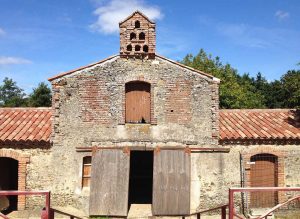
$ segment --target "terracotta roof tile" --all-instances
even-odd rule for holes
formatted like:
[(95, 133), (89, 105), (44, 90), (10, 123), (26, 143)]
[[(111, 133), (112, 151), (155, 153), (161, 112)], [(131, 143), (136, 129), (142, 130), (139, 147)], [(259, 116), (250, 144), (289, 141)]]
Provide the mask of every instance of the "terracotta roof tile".
[(240, 110), (220, 110), (220, 140), (282, 140), (286, 139), (293, 140), (300, 140), (300, 123), (295, 118), (295, 111), (287, 109), (242, 109)]
[(20, 141), (25, 142), (50, 142), (51, 128), (51, 108), (0, 108), (0, 143), (3, 142), (7, 143), (12, 142)]
[[(254, 109), (250, 110), (246, 109), (240, 110), (220, 110), (220, 141), (251, 140), (300, 140), (300, 125), (295, 120), (295, 115), (293, 110), (283, 109), (266, 109), (260, 110)], [(51, 117), (52, 113), (50, 108), (0, 108), (0, 143), (3, 142), (50, 142), (51, 128)]]

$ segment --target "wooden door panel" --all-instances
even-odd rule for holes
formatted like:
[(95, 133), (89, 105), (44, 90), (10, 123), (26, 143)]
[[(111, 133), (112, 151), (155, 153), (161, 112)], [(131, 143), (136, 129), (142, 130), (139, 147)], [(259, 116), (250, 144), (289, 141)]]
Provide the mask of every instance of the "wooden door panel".
[(184, 215), (189, 214), (190, 210), (190, 154), (185, 152), (184, 150), (163, 150), (157, 153), (154, 153), (153, 185), (153, 200), (152, 209), (154, 215)]
[(133, 82), (135, 83), (130, 83), (126, 85), (126, 96), (125, 94), (126, 102), (126, 122), (130, 122), (135, 123), (140, 122), (143, 118), (146, 122), (150, 122), (150, 111), (151, 101), (150, 88), (150, 84), (149, 84), (142, 82)]
[[(251, 160), (253, 163), (251, 167), (250, 177), (251, 187), (277, 187), (277, 164), (276, 157), (272, 155), (262, 154), (253, 156)], [(276, 205), (277, 199), (277, 192), (254, 192), (250, 194), (251, 200), (251, 207), (256, 208), (272, 207)]]
[(90, 200), (90, 215), (120, 216), (127, 216), (128, 208), (129, 173), (130, 156), (121, 150), (104, 150), (106, 149), (97, 151), (92, 160), (92, 173), (91, 177)]

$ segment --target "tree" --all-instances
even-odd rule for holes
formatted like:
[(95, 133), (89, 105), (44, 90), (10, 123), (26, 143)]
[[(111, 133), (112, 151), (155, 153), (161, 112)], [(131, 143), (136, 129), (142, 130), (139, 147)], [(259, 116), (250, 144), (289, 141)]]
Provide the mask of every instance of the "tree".
[(42, 82), (40, 83), (39, 83), (38, 87), (33, 89), (33, 93), (29, 95), (28, 103), (29, 101), (29, 106), (36, 107), (47, 107), (51, 106), (51, 90), (46, 83)]
[(282, 100), (287, 108), (299, 108), (300, 106), (300, 70), (291, 70), (289, 71), (281, 77), (281, 81), (284, 94), (284, 99)]
[(3, 81), (3, 85), (0, 85), (0, 106), (3, 107), (19, 107), (28, 105), (26, 103), (26, 101), (25, 94), (22, 89), (18, 87), (15, 81), (6, 77)]
[(207, 55), (202, 48), (197, 55), (188, 54), (181, 62), (184, 64), (199, 70), (209, 73), (218, 78), (221, 79), (220, 88), (220, 108), (265, 108), (263, 96), (259, 93), (257, 93), (254, 85), (252, 80), (249, 76), (245, 74), (242, 76), (239, 75), (236, 69), (232, 68), (230, 64), (222, 64), (219, 57), (212, 58), (212, 55)]

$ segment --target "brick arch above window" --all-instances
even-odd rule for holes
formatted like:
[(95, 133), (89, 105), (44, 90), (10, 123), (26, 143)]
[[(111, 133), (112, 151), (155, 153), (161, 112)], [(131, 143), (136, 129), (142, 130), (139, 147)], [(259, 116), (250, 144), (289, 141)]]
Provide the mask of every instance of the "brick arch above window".
[(13, 150), (7, 149), (0, 149), (0, 157), (5, 157), (14, 159), (20, 161), (18, 162), (23, 162), (28, 163), (30, 159), (29, 157), (30, 157), (29, 155), (25, 154), (25, 155), (19, 152)]
[[(27, 162), (28, 164), (30, 160), (30, 156), (26, 154), (21, 153), (13, 150), (7, 149), (0, 149), (0, 158), (2, 157), (11, 158), (18, 161), (18, 190), (23, 191), (27, 190), (26, 189), (26, 180), (27, 166)], [(25, 209), (26, 197), (24, 196), (19, 196), (18, 199), (18, 210), (22, 210)]]

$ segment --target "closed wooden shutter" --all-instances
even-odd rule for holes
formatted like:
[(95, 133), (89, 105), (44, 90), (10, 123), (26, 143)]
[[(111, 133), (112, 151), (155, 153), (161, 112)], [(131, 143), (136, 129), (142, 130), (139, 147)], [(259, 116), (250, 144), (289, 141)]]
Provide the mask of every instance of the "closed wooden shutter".
[[(251, 163), (252, 161), (250, 174), (251, 182), (251, 187), (278, 187), (277, 178), (277, 157), (273, 155), (269, 154), (259, 154), (252, 157), (251, 159)], [(251, 207), (255, 208), (274, 207), (277, 203), (277, 192), (253, 192), (250, 194), (251, 200)]]
[(88, 156), (83, 158), (83, 163), (82, 180), (82, 187), (88, 187), (90, 186), (91, 170), (91, 156)]
[(90, 192), (90, 215), (107, 216), (127, 216), (128, 208), (128, 197), (129, 179), (129, 175), (130, 155), (125, 153), (121, 150), (116, 149), (114, 150), (103, 149), (96, 152), (97, 153), (93, 156), (92, 163), (91, 187)]
[(160, 152), (154, 153), (153, 188), (153, 215), (186, 215), (190, 213), (190, 154), (185, 152), (184, 150), (161, 150)]
[(143, 82), (131, 82), (126, 84), (126, 93), (125, 98), (126, 96), (126, 123), (150, 123), (150, 109), (151, 103), (150, 88), (150, 84)]

